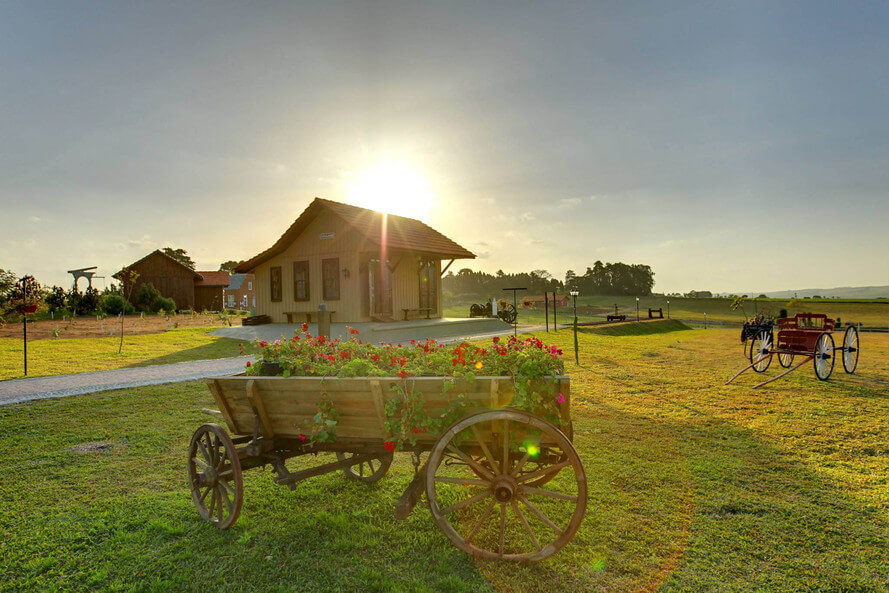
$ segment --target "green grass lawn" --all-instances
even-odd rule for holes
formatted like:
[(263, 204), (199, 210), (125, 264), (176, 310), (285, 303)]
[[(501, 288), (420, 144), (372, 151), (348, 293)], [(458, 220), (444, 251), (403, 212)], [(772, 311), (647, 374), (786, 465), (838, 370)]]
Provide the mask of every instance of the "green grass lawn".
[[(393, 519), (392, 505), (412, 475), (407, 455), (397, 455), (389, 476), (372, 486), (353, 483), (334, 473), (297, 484), (295, 492), (273, 484), (269, 469), (245, 472), (245, 503), (239, 521), (224, 533), (201, 521), (191, 502), (185, 474), (186, 446), (193, 430), (208, 419), (198, 411), (214, 404), (204, 384), (196, 383), (131, 389), (0, 408), (0, 570), (2, 590), (239, 591), (546, 591), (881, 591), (889, 586), (889, 335), (863, 334), (859, 373), (847, 377), (840, 368), (828, 382), (817, 382), (809, 365), (764, 389), (751, 391), (755, 376), (726, 387), (722, 382), (744, 363), (735, 330), (688, 330), (654, 334), (613, 336), (590, 332), (580, 335), (581, 366), (570, 363), (575, 440), (589, 479), (589, 504), (583, 525), (572, 542), (550, 560), (528, 566), (470, 560), (439, 532), (423, 502), (404, 523)], [(572, 361), (570, 331), (541, 336), (561, 346)], [(84, 453), (75, 446), (98, 441), (110, 443), (107, 449)], [(292, 468), (320, 463), (310, 456)]]
[[(744, 304), (747, 315), (752, 317), (756, 312), (765, 311), (777, 317), (781, 308), (787, 309), (790, 316), (799, 312), (824, 313), (834, 318), (840, 317), (842, 321), (861, 323), (867, 326), (889, 327), (889, 302), (884, 300), (858, 301), (847, 301), (836, 299), (814, 300), (799, 300), (797, 307), (788, 307), (789, 299), (763, 299), (756, 302), (747, 299)], [(649, 308), (655, 309), (662, 308), (665, 318), (668, 312), (667, 300), (670, 300), (669, 313), (672, 318), (702, 323), (705, 313), (709, 321), (743, 323), (745, 316), (742, 310), (731, 311), (732, 300), (723, 298), (697, 299), (669, 297), (641, 297), (639, 303), (640, 318), (647, 318)], [(620, 312), (635, 320), (636, 308), (635, 297), (594, 296), (581, 296), (577, 298), (580, 322), (604, 320), (604, 317), (582, 313), (584, 305), (607, 309), (611, 312), (616, 303)], [(470, 304), (481, 300), (466, 300), (460, 299), (445, 303), (444, 312), (445, 317), (468, 317)], [(543, 324), (545, 320), (544, 308), (525, 309), (519, 306), (519, 324)], [(569, 307), (559, 307), (557, 313), (558, 323), (570, 323), (573, 318), (573, 309)]]
[[(214, 328), (182, 328), (155, 334), (125, 336), (122, 353), (118, 354), (119, 337), (28, 340), (28, 376), (41, 376), (114, 369), (128, 367), (238, 356), (240, 349), (238, 341), (209, 335)], [(0, 338), (0, 380), (22, 378), (23, 342), (19, 338)], [(245, 349), (249, 349), (249, 344), (244, 343)]]

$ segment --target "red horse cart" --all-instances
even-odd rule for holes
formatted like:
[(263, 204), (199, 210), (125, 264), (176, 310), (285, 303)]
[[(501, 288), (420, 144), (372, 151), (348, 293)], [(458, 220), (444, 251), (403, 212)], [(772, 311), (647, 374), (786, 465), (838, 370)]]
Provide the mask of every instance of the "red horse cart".
[[(859, 333), (855, 326), (848, 326), (844, 333), (842, 346), (836, 346), (832, 333), (835, 327), (835, 321), (823, 314), (800, 313), (791, 318), (782, 318), (778, 320), (777, 342), (773, 343), (772, 333), (765, 331), (755, 337), (751, 346), (750, 359), (751, 363), (726, 382), (727, 385), (749, 369), (762, 374), (769, 366), (773, 356), (778, 355), (780, 365), (788, 370), (755, 386), (754, 389), (771, 382), (795, 370), (810, 360), (813, 360), (815, 375), (820, 380), (827, 380), (833, 372), (837, 352), (841, 352), (844, 371), (849, 374), (854, 373), (857, 367), (859, 352)], [(794, 357), (803, 357), (802, 361), (793, 366)]]

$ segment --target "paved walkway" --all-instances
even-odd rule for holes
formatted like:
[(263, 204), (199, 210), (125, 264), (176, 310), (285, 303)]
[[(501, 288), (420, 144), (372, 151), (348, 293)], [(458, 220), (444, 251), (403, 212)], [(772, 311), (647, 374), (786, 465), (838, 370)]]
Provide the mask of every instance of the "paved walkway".
[(252, 360), (251, 356), (238, 357), (119, 369), (113, 370), (0, 381), (0, 405), (19, 403), (40, 399), (54, 398), (91, 393), (108, 390), (195, 380), (213, 376), (234, 374), (243, 370), (247, 361)]
[[(196, 380), (216, 376), (229, 375), (243, 371), (248, 360), (253, 360), (252, 356), (237, 357), (118, 369), (113, 370), (0, 381), (0, 406), (42, 399), (63, 397), (117, 389)], [(438, 341), (445, 343), (489, 339), (494, 336), (503, 336), (513, 333), (510, 329), (493, 332), (486, 332), (443, 339)], [(520, 333), (543, 330), (543, 326), (522, 325), (518, 328)]]

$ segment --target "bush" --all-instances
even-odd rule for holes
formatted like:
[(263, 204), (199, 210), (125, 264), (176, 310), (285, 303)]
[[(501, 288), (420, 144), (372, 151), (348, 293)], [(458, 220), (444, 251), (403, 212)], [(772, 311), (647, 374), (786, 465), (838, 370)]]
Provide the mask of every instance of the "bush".
[(160, 296), (154, 300), (151, 305), (151, 312), (157, 312), (164, 311), (169, 313), (173, 313), (176, 309), (176, 305), (174, 299)]
[(158, 290), (150, 282), (141, 284), (133, 297), (133, 302), (137, 310), (144, 311), (157, 311), (158, 309), (153, 307), (156, 299), (163, 298)]
[(64, 288), (57, 286), (53, 286), (47, 295), (44, 300), (49, 307), (51, 311), (56, 312), (65, 308), (66, 302), (66, 294)]
[(100, 303), (101, 310), (110, 315), (117, 315), (123, 312), (126, 314), (131, 314), (135, 313), (135, 307), (118, 294), (107, 294), (102, 296)]

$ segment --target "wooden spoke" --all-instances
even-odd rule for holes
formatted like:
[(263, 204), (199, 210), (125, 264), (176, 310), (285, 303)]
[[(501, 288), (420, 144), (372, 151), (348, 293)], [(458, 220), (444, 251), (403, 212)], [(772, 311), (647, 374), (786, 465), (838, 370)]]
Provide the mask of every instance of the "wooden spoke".
[(207, 487), (207, 488), (200, 497), (200, 501), (203, 502), (206, 498), (206, 496), (214, 489), (211, 487)]
[(526, 452), (518, 464), (515, 466), (510, 474), (514, 478), (521, 470), (530, 457), (530, 453)]
[(504, 552), (505, 534), (505, 528), (506, 506), (505, 504), (501, 504), (500, 525), (499, 550), (499, 556), (502, 558)]
[(462, 460), (472, 467), (476, 472), (489, 479), (493, 480), (494, 478), (493, 474), (486, 468), (479, 464), (455, 445), (453, 443), (449, 443), (447, 448), (456, 454)]
[(529, 474), (526, 474), (517, 478), (517, 482), (522, 483), (553, 473), (557, 473), (562, 469), (573, 464), (569, 459), (558, 464), (541, 469)]
[(524, 514), (518, 504), (517, 500), (514, 499), (510, 502), (513, 508), (524, 528), (530, 537), (535, 548), (538, 552), (541, 548), (540, 544), (537, 538), (529, 524)]
[(531, 503), (524, 497), (520, 494), (517, 499), (524, 504), (543, 522), (552, 529), (558, 534), (562, 534), (562, 530), (535, 506)]
[(446, 508), (441, 511), (442, 515), (447, 515), (459, 509), (463, 508), (488, 496), (491, 494), (488, 490), (477, 494), (469, 498), (454, 504)]
[(477, 479), (461, 478), (441, 476), (435, 476), (435, 481), (439, 483), (446, 483), (470, 486), (478, 486), (489, 487), (492, 482)]
[(212, 516), (215, 507), (217, 502), (218, 496), (218, 492), (214, 486), (212, 492), (210, 503), (208, 509), (210, 516)]
[(209, 463), (211, 462), (211, 458), (210, 454), (201, 440), (196, 441), (197, 446), (206, 463), (205, 464), (206, 467), (209, 467)]
[(491, 513), (493, 512), (496, 502), (492, 499), (486, 510), (481, 517), (476, 523), (473, 529), (467, 537), (465, 541), (468, 543), (473, 539), (480, 529), (486, 522)]
[(221, 499), (225, 504), (229, 513), (231, 513), (234, 509), (234, 505), (232, 501), (228, 496), (226, 492), (224, 487), (222, 486), (223, 482), (221, 482), (216, 486), (219, 490), (219, 494)]
[(491, 453), (485, 441), (478, 432), (477, 426), (473, 423), (470, 427), (474, 437), (475, 437), (492, 468), (495, 472), (504, 473), (499, 469), (499, 465), (496, 459)]
[[(435, 522), (454, 545), (476, 558), (521, 561), (539, 561), (553, 554), (567, 544), (579, 528), (586, 508), (586, 478), (579, 456), (566, 435), (544, 419), (513, 409), (507, 408), (476, 413), (461, 419), (447, 430), (431, 450), (425, 472), (426, 497)], [(515, 441), (506, 428), (511, 423), (525, 427), (539, 435), (548, 466), (521, 476), (522, 468), (536, 457), (524, 452), (521, 459), (509, 452), (510, 441)], [(571, 494), (540, 488), (539, 482), (557, 475)], [(474, 459), (454, 443), (468, 441), (477, 446), (482, 459)], [(540, 509), (530, 502), (527, 497), (540, 495)], [(504, 433), (491, 434), (490, 425), (504, 427)], [(454, 474), (456, 469), (473, 471), (477, 476)], [(523, 506), (537, 517), (531, 526)], [(453, 456), (466, 464), (444, 463)], [(514, 511), (517, 521), (506, 519)], [(518, 464), (510, 463), (510, 457), (517, 458)], [(493, 513), (499, 504), (499, 517)]]
[(209, 469), (210, 467), (205, 461), (196, 456), (192, 458), (193, 462), (201, 466), (202, 469), (205, 470)]
[(575, 495), (568, 494), (547, 490), (546, 489), (523, 486), (521, 489), (523, 493), (540, 495), (558, 499), (572, 501), (577, 501), (578, 497)]
[(502, 426), (503, 438), (502, 448), (503, 450), (503, 457), (501, 469), (501, 473), (505, 474), (509, 473), (509, 437), (508, 422), (503, 422)]

